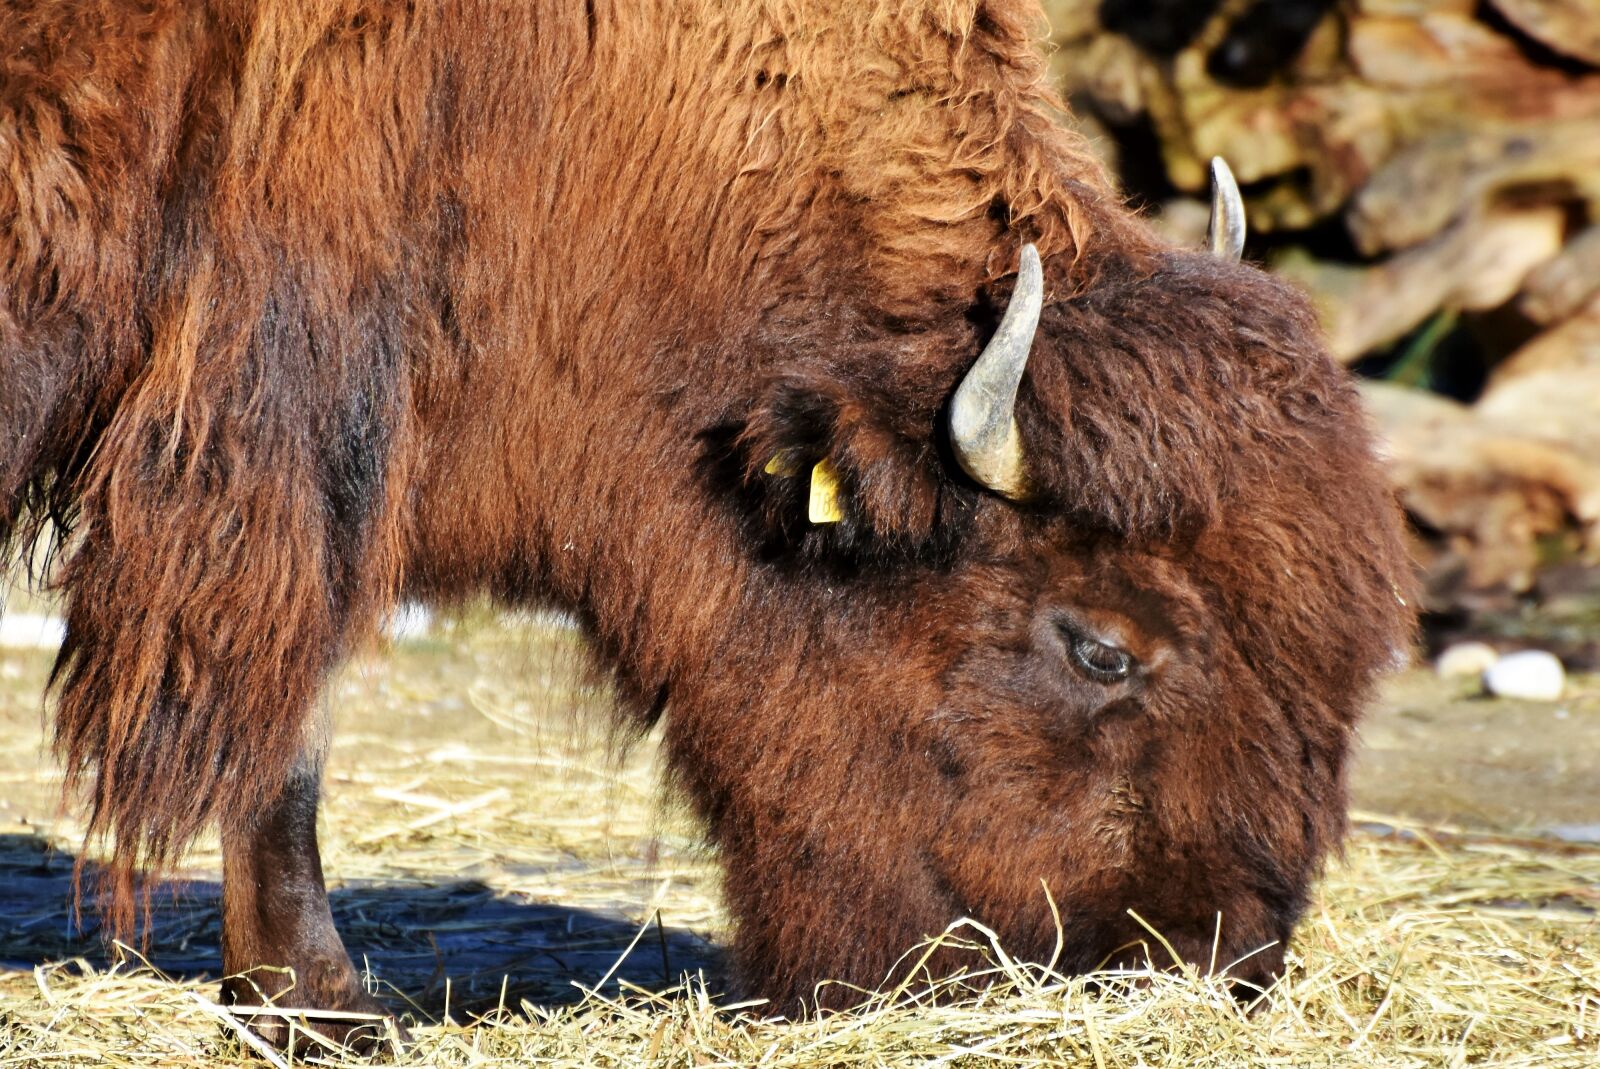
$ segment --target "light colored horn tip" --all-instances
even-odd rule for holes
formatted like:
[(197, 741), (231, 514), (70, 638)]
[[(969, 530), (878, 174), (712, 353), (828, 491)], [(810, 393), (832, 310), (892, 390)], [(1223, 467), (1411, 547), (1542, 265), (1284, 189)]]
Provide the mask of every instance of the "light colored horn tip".
[(963, 469), (978, 482), (1011, 499), (1022, 499), (1027, 493), (1021, 440), (1014, 418), (1015, 398), (1035, 336), (1043, 298), (1042, 264), (1036, 247), (1030, 243), (1022, 247), (1017, 278), (1009, 304), (993, 336), (955, 391), (950, 408), (949, 425), (952, 447)]
[(1237, 182), (1229, 166), (1222, 157), (1218, 156), (1211, 160), (1212, 193), (1210, 223), (1207, 242), (1212, 253), (1230, 262), (1236, 262), (1241, 258), (1245, 241), (1247, 228), (1245, 210)]
[(1019, 275), (1035, 276), (1043, 274), (1040, 255), (1034, 243), (1028, 242), (1023, 245), (1020, 251), (1019, 266)]

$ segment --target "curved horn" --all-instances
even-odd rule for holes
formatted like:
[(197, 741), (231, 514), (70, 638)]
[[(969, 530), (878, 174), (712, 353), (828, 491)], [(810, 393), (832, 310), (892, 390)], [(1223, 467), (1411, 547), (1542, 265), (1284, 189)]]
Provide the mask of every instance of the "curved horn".
[(1228, 165), (1219, 155), (1211, 160), (1212, 198), (1208, 242), (1211, 252), (1229, 262), (1239, 262), (1246, 238), (1246, 220), (1244, 207), (1237, 183)]
[(950, 408), (949, 425), (953, 451), (962, 468), (977, 482), (1011, 500), (1024, 500), (1028, 495), (1021, 438), (1014, 417), (1015, 398), (1033, 342), (1043, 301), (1043, 281), (1040, 257), (1033, 243), (1023, 245), (1019, 270), (1011, 300), (997, 330), (955, 392)]

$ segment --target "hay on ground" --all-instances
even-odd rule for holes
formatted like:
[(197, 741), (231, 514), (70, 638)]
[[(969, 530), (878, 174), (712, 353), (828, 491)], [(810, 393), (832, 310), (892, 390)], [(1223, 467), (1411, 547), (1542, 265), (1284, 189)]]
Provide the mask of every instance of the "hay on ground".
[[(1600, 847), (1420, 826), (1363, 813), (1344, 860), (1330, 869), (1292, 945), (1289, 974), (1247, 1011), (1218, 983), (1198, 975), (1128, 974), (1087, 983), (1009, 961), (977, 924), (958, 925), (943, 936), (987, 947), (993, 969), (987, 991), (922, 983), (879, 994), (860, 1012), (787, 1023), (724, 997), (715, 866), (681, 812), (662, 806), (650, 738), (617, 756), (605, 733), (576, 729), (571, 718), (609, 700), (570, 668), (571, 634), (547, 628), (471, 631), (408, 646), (387, 663), (358, 666), (332, 692), (343, 723), (332, 759), (324, 843), (339, 923), (375, 990), (412, 1021), (415, 1043), (395, 1060), (399, 1066), (1080, 1066), (1110, 1069), (1141, 1066), (1590, 1067), (1600, 1062)], [(0, 1066), (255, 1066), (283, 1058), (251, 1049), (217, 1000), (215, 847), (200, 847), (187, 877), (156, 894), (154, 937), (142, 954), (105, 955), (94, 933), (74, 930), (66, 897), (78, 829), (70, 822), (8, 812), (0, 827)], [(54, 775), (38, 751), (36, 690), (30, 716), (20, 713), (48, 658), (9, 653), (0, 708), (0, 779), (11, 798), (48, 797)], [(323, 1048), (314, 1065), (362, 1064), (354, 1054)]]

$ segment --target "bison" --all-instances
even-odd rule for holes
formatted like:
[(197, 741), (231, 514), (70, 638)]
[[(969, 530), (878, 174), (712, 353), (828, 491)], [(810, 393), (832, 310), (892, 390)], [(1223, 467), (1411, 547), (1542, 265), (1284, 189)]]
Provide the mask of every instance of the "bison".
[(1021, 0), (588, 0), (0, 0), (0, 534), (13, 565), (49, 527), (68, 631), (52, 676), (55, 744), (107, 855), (108, 931), (138, 928), (138, 872), (163, 868), (209, 825), (222, 834), (225, 995), (334, 1010), (373, 1011), (331, 920), (315, 834), (329, 673), (401, 597), (563, 606), (580, 620), (615, 681), (624, 720), (641, 728), (663, 717), (669, 765), (723, 859), (736, 977), (784, 1011), (849, 999), (830, 979), (877, 985), (907, 947), (965, 914), (991, 926), (1016, 956), (1049, 958), (1062, 925), (1061, 967), (1080, 971), (1134, 960), (1147, 922), (1177, 954), (1258, 984), (1272, 979), (1320, 863), (1341, 839), (1351, 732), (1378, 676), (1410, 641), (1409, 571), (1399, 521), (1353, 388), (1326, 355), (1307, 301), (1237, 258), (1239, 204), (1223, 180), (1215, 254), (1171, 246), (1124, 206), (1047, 87), (1038, 6)]

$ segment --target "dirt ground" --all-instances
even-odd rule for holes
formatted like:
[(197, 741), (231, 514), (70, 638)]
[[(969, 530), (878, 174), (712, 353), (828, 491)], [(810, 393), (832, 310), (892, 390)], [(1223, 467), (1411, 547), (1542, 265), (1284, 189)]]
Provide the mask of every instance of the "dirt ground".
[(1555, 703), (1496, 699), (1484, 696), (1475, 681), (1442, 681), (1429, 671), (1416, 670), (1390, 680), (1379, 703), (1362, 725), (1359, 755), (1351, 778), (1357, 814), (1390, 815), (1413, 821), (1497, 832), (1543, 834), (1600, 844), (1600, 675), (1572, 679), (1564, 700)]
[[(658, 789), (653, 740), (646, 738), (615, 759), (605, 731), (605, 691), (585, 681), (576, 633), (547, 621), (505, 624), (480, 617), (353, 664), (330, 691), (337, 728), (324, 813), (323, 845), (338, 921), (352, 950), (395, 1005), (435, 1020), (519, 1003), (560, 1008), (602, 981), (660, 988), (697, 971), (720, 991), (719, 915), (714, 860), (699, 846), (692, 821)], [(1553, 835), (1569, 839), (1552, 857), (1600, 854), (1600, 676), (1577, 679), (1563, 703), (1521, 703), (1481, 698), (1470, 688), (1415, 670), (1392, 681), (1366, 724), (1354, 777), (1357, 855), (1396, 827), (1447, 826), (1494, 841)], [(100, 968), (108, 961), (95, 932), (74, 926), (68, 895), (80, 825), (57, 807), (59, 775), (44, 742), (40, 696), (52, 657), (46, 650), (0, 650), (0, 987), (8, 970), (20, 981), (36, 967), (80, 956)], [(158, 892), (150, 963), (180, 980), (215, 979), (219, 968), (215, 845), (201, 844), (183, 878)], [(1575, 907), (1592, 917), (1600, 891)]]

